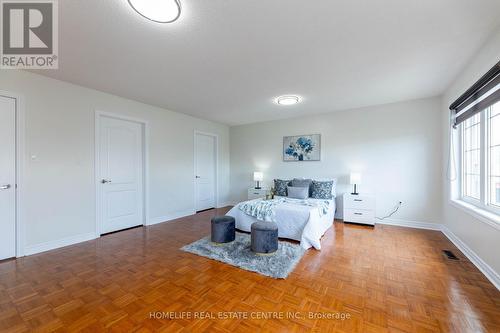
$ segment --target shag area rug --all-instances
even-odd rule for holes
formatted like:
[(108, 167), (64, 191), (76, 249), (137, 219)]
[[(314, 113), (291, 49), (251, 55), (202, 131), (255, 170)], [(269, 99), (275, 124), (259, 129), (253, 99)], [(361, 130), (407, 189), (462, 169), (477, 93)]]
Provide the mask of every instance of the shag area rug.
[(210, 235), (181, 248), (181, 250), (219, 261), (238, 267), (242, 269), (258, 273), (269, 277), (285, 279), (293, 270), (304, 254), (306, 250), (299, 245), (284, 241), (279, 241), (278, 251), (271, 255), (258, 255), (251, 251), (251, 239), (249, 234), (241, 233), (237, 232), (235, 241), (225, 244), (215, 244), (211, 242)]

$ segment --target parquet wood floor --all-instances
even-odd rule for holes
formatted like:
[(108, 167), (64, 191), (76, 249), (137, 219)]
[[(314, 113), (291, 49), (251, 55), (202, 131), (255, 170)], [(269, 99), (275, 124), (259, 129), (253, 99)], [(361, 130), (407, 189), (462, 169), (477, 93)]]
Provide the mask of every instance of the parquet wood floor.
[[(61, 332), (83, 331), (140, 332), (346, 332), (500, 332), (500, 292), (439, 232), (378, 225), (374, 228), (344, 224), (338, 221), (322, 240), (323, 251), (309, 250), (287, 280), (276, 280), (191, 254), (180, 251), (180, 247), (209, 234), (211, 215), (224, 213), (227, 209), (206, 212), (167, 223), (112, 234), (87, 242), (37, 255), (0, 263), (0, 332), (50, 331)], [(349, 319), (308, 318), (309, 314), (349, 314)], [(461, 261), (447, 261), (440, 252), (444, 249), (452, 249)], [(236, 310), (241, 316), (231, 319), (219, 318), (220, 313), (227, 315)], [(287, 314), (285, 318), (269, 318), (268, 312)], [(197, 312), (200, 319), (189, 318)], [(213, 320), (209, 314), (217, 314)]]

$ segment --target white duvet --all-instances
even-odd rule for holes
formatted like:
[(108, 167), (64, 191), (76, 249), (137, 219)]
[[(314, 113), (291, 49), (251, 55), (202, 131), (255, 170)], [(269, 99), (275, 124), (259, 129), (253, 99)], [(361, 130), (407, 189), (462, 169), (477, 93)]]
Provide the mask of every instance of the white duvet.
[[(313, 247), (319, 251), (321, 248), (320, 239), (329, 228), (333, 225), (335, 210), (335, 200), (328, 200), (328, 210), (327, 214), (320, 214), (318, 207), (305, 206), (287, 202), (280, 203), (274, 208), (275, 212), (274, 219), (278, 225), (278, 236), (281, 238), (286, 238), (300, 241), (301, 246), (305, 249)], [(230, 210), (227, 215), (234, 217), (236, 221), (236, 228), (243, 231), (250, 232), (252, 223), (258, 221), (256, 218), (245, 213), (239, 209), (239, 205), (244, 203), (239, 203)], [(321, 199), (307, 199), (312, 201)]]

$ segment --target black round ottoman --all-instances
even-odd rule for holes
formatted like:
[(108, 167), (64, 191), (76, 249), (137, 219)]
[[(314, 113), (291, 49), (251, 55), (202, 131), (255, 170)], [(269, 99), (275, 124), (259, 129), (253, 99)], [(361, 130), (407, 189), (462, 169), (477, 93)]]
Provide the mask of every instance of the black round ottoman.
[(276, 223), (272, 222), (263, 222), (259, 221), (252, 224), (251, 227), (251, 250), (258, 254), (271, 254), (277, 251), (278, 247), (278, 227)]
[(211, 241), (215, 243), (227, 243), (231, 242), (235, 240), (235, 219), (230, 216), (218, 216), (211, 219)]

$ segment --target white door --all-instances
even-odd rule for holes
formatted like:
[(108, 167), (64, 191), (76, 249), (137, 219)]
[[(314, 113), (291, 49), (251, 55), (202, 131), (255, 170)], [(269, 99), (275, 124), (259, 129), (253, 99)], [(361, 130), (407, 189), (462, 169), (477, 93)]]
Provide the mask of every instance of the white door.
[(16, 129), (16, 99), (0, 96), (0, 260), (8, 258), (15, 257), (16, 253), (16, 172)]
[(196, 133), (195, 138), (195, 165), (196, 211), (207, 210), (205, 209), (215, 208), (215, 204), (216, 164), (216, 138), (213, 136)]
[(100, 120), (100, 128), (98, 184), (100, 191), (100, 233), (102, 234), (124, 229), (144, 224), (143, 168), (143, 126), (135, 122), (111, 118), (102, 116)]

